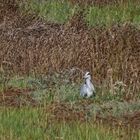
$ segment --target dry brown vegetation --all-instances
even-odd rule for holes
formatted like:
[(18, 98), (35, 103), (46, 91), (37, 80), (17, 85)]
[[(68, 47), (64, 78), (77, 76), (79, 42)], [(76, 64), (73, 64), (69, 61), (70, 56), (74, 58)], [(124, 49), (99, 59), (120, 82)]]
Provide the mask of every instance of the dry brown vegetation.
[(81, 16), (76, 15), (65, 25), (54, 24), (50, 23), (46, 23), (40, 19), (36, 18), (36, 16), (30, 15), (26, 16), (20, 13), (17, 7), (12, 5), (5, 4), (1, 4), (0, 11), (0, 33), (1, 31), (0, 38), (1, 43), (0, 46), (0, 58), (1, 72), (5, 72), (9, 71), (13, 73), (29, 74), (33, 72), (36, 73), (43, 73), (58, 72), (62, 71), (66, 69), (71, 69), (75, 67), (80, 69), (84, 71), (87, 70), (91, 71), (94, 77), (95, 83), (109, 85), (117, 81), (121, 81), (133, 89), (133, 92), (139, 90), (140, 84), (140, 30), (133, 26), (129, 24), (115, 25), (109, 28), (100, 27), (88, 28), (82, 20)]
[(24, 89), (20, 90), (22, 89), (18, 89), (8, 88), (10, 89), (6, 89), (3, 94), (1, 92), (0, 97), (0, 106), (4, 106), (11, 107), (9, 106), (15, 107), (19, 107), (27, 105), (35, 106), (36, 104), (36, 102), (31, 98), (30, 93), (32, 90), (28, 89)]

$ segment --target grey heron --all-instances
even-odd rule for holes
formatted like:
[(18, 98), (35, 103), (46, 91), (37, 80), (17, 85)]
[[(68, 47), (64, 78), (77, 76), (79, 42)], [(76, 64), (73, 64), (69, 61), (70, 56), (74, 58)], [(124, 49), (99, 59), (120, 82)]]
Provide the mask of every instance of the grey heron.
[(87, 97), (88, 98), (92, 96), (93, 94), (94, 96), (96, 92), (94, 86), (91, 81), (91, 76), (89, 72), (86, 72), (84, 76), (84, 83), (81, 87), (80, 91), (80, 95), (83, 97)]

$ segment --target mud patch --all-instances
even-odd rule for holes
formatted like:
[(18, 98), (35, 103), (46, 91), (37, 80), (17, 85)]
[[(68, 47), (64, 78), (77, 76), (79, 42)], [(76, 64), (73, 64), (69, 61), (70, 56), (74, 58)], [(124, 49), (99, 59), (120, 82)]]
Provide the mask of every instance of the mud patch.
[(125, 125), (131, 124), (129, 125), (134, 128), (139, 128), (140, 130), (140, 111), (138, 112), (136, 112), (123, 116), (123, 120), (125, 121)]
[(33, 90), (29, 89), (23, 89), (13, 88), (9, 88), (4, 91), (0, 93), (0, 106), (8, 106), (19, 107), (27, 105), (35, 106), (36, 104), (36, 102), (32, 99), (31, 95), (31, 91)]
[(89, 111), (89, 109), (85, 107), (87, 105), (82, 103), (78, 106), (76, 106), (76, 107), (70, 104), (66, 103), (55, 102), (53, 103), (52, 103), (48, 106), (46, 111), (50, 114), (50, 119), (51, 121), (55, 121), (62, 122), (60, 121), (70, 122), (77, 121), (82, 123), (83, 122), (98, 123), (98, 122), (102, 123), (106, 125), (109, 125), (113, 127), (115, 126), (119, 127), (123, 127), (133, 129), (140, 129), (140, 113), (139, 111), (130, 113), (128, 113), (119, 117), (112, 116), (112, 114), (108, 114), (110, 115), (104, 117), (104, 116), (99, 113), (93, 114), (95, 115), (90, 116), (91, 114)]
[(78, 110), (77, 110), (72, 106), (70, 104), (62, 103), (55, 102), (51, 104), (50, 104), (47, 109), (47, 112), (50, 112), (51, 116), (50, 114), (50, 117), (52, 121), (56, 120), (54, 121), (60, 121), (58, 122), (63, 121), (69, 122), (72, 121), (86, 121), (86, 117), (84, 116), (86, 116), (86, 112)]

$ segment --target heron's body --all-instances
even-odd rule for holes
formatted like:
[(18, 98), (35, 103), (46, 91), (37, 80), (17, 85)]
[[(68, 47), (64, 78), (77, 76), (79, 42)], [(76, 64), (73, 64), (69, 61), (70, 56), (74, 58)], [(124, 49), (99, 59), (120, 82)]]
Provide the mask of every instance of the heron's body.
[(81, 86), (80, 93), (81, 96), (89, 98), (90, 97), (94, 95), (95, 95), (95, 90), (94, 86), (91, 81), (91, 75), (90, 77), (89, 72), (87, 72), (84, 77), (85, 81), (85, 83)]

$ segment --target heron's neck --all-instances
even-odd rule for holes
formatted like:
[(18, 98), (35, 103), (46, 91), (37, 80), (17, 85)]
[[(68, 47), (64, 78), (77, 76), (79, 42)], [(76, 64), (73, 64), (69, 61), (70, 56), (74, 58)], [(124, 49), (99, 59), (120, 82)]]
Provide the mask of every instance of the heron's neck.
[(90, 86), (91, 81), (92, 80), (88, 78), (86, 79), (85, 80), (85, 84), (89, 86)]

